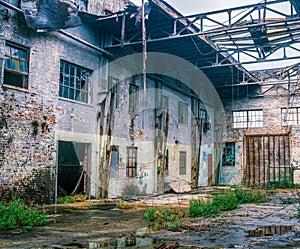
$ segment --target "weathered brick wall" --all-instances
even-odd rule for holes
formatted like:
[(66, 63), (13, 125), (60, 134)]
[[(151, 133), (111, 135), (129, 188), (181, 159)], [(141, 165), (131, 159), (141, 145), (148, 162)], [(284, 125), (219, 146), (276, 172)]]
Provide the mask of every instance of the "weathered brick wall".
[[(87, 132), (86, 124), (92, 120), (94, 133), (96, 128), (93, 123), (97, 116), (96, 107), (97, 103), (93, 102), (89, 105), (78, 105), (80, 110), (77, 110), (75, 104), (71, 102), (59, 100), (58, 91), (59, 67), (61, 59), (92, 69), (96, 74), (99, 67), (100, 53), (54, 31), (46, 33), (38, 33), (27, 28), (25, 21), (21, 15), (0, 5), (0, 57), (2, 62), (5, 57), (5, 42), (9, 41), (28, 48), (30, 61), (29, 70), (29, 90), (23, 89), (3, 88), (3, 70), (1, 66), (0, 105), (0, 196), (18, 196), (29, 201), (36, 201), (42, 203), (54, 203), (56, 154), (56, 134), (59, 129), (70, 130), (70, 111), (78, 111), (77, 116), (83, 116), (77, 132)], [(98, 46), (99, 43), (99, 34), (89, 27), (78, 27), (67, 31)], [(101, 83), (96, 80), (92, 96), (97, 98), (97, 84)], [(13, 4), (18, 5), (15, 0)]]
[[(22, 16), (13, 11), (8, 10), (8, 20), (4, 15), (0, 15), (0, 35), (1, 33), (0, 46), (1, 50), (0, 57), (4, 59), (5, 54), (5, 41), (10, 41), (30, 48), (30, 61), (33, 63), (30, 65), (29, 90), (23, 89), (16, 90), (2, 86), (3, 78), (3, 68), (1, 72), (0, 107), (0, 182), (0, 198), (4, 196), (8, 198), (14, 196), (20, 197), (28, 201), (33, 201), (47, 203), (53, 202), (54, 198), (55, 147), (54, 132), (56, 120), (55, 111), (55, 104), (52, 93), (56, 91), (46, 75), (42, 72), (38, 72), (42, 64), (40, 59), (45, 55), (36, 49), (34, 44), (42, 42), (43, 38), (37, 35), (32, 31), (26, 28)], [(2, 7), (2, 13), (6, 13)]]

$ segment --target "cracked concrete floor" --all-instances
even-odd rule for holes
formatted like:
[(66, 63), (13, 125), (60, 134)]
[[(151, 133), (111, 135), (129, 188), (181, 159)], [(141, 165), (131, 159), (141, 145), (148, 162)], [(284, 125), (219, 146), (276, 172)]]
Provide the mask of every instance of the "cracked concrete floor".
[[(106, 210), (100, 205), (95, 205), (91, 207), (91, 203), (84, 203), (73, 205), (57, 206), (57, 212), (49, 215), (54, 221), (48, 225), (27, 230), (19, 229), (5, 232), (0, 234), (0, 248), (48, 249), (61, 248), (65, 249), (86, 248), (90, 249), (97, 248), (139, 248), (156, 248), (164, 242), (178, 241), (181, 248), (300, 248), (300, 222), (296, 216), (298, 203), (282, 204), (282, 199), (289, 198), (295, 198), (291, 190), (281, 190), (269, 198), (268, 202), (260, 204), (245, 204), (232, 211), (223, 212), (217, 217), (209, 218), (185, 219), (182, 223), (187, 225), (183, 229), (176, 231), (165, 230), (153, 233), (147, 233), (146, 223), (141, 217), (146, 205), (175, 206), (184, 209), (188, 208), (189, 200), (193, 198), (198, 198), (199, 193), (191, 194), (170, 194), (141, 198), (130, 203), (135, 205), (135, 209), (121, 210), (116, 209)], [(203, 191), (200, 195), (206, 197), (209, 193)]]

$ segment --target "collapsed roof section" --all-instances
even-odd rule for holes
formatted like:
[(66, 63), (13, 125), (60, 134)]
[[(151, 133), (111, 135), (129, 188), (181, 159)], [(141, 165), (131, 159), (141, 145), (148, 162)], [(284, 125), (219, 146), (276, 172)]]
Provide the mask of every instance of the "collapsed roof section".
[[(166, 2), (161, 0), (149, 0), (149, 8), (151, 8), (147, 17), (146, 23), (147, 39), (147, 52), (154, 52), (165, 53), (177, 56), (190, 62), (202, 70), (216, 87), (222, 87), (226, 85), (234, 85), (239, 84), (244, 81), (253, 81), (252, 76), (227, 53), (220, 52), (202, 36), (188, 36), (199, 31), (195, 25), (188, 25), (188, 22), (184, 20), (177, 22), (178, 29), (184, 29), (182, 32), (183, 36), (174, 36), (174, 22), (183, 16)], [(137, 18), (136, 12), (132, 13), (128, 10), (117, 18), (115, 17), (101, 20), (97, 23), (102, 29), (113, 34), (112, 43), (104, 48), (115, 55), (123, 56), (132, 53), (142, 52), (142, 37), (141, 26)], [(222, 67), (212, 67), (219, 61), (226, 61), (229, 65)]]
[(21, 0), (20, 5), (21, 9), (24, 11), (24, 15), (28, 26), (33, 29), (57, 29), (73, 27), (78, 26), (82, 24), (81, 19), (78, 14), (78, 7), (70, 0)]
[(20, 0), (20, 6), (24, 14), (25, 19), (29, 27), (35, 30), (44, 30), (48, 31), (51, 30), (64, 29), (78, 26), (85, 23), (93, 22), (99, 18), (103, 18), (113, 14), (117, 11), (124, 10), (125, 4), (126, 1), (98, 1), (76, 0)]
[[(276, 62), (280, 60), (295, 59), (300, 59), (299, 26), (300, 28), (299, 0), (267, 0), (261, 3), (206, 13), (184, 16), (163, 0), (148, 0), (151, 11), (146, 22), (147, 32), (147, 52), (159, 52), (171, 54), (190, 61), (204, 72), (217, 88), (225, 88), (229, 86), (239, 86), (239, 95), (243, 95), (243, 91), (249, 91), (249, 87), (256, 88), (262, 79), (244, 69), (245, 64), (255, 64), (263, 62)], [(142, 35), (141, 28), (131, 13), (127, 13), (123, 18), (108, 19), (98, 24), (104, 29), (109, 27), (108, 31), (113, 32), (113, 43), (105, 48), (114, 54), (122, 55), (142, 51)], [(248, 87), (243, 89), (244, 82)]]

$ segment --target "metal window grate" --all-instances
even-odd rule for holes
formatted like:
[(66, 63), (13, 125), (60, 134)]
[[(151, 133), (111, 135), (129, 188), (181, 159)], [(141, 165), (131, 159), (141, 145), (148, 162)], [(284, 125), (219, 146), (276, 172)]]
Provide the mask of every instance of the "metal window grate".
[(292, 171), (290, 165), (290, 141), (289, 134), (278, 134), (271, 135), (268, 134), (264, 135), (246, 135), (244, 141), (244, 145), (246, 153), (245, 158), (245, 165), (243, 175), (243, 181), (244, 185), (251, 186), (269, 185), (275, 183), (279, 184), (286, 181), (292, 181)]

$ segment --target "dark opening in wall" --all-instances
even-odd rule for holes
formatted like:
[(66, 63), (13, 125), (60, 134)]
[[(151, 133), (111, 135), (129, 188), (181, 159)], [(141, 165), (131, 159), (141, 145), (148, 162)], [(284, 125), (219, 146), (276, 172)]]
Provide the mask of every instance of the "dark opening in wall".
[(88, 184), (88, 166), (89, 148), (88, 144), (64, 141), (59, 141), (58, 167), (58, 193), (60, 196), (69, 195), (80, 193), (86, 193)]

